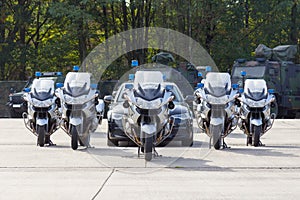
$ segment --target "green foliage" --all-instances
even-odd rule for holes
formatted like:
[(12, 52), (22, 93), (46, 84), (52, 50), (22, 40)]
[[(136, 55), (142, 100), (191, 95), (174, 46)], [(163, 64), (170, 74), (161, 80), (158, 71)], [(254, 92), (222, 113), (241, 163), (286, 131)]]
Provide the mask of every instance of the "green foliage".
[[(0, 0), (0, 80), (17, 79), (25, 79), (37, 70), (46, 71), (58, 71), (68, 72), (71, 66), (80, 64), (92, 49), (113, 35), (132, 28), (149, 26), (169, 28), (184, 33), (199, 42), (211, 55), (220, 69), (224, 71), (231, 67), (235, 59), (240, 57), (249, 58), (258, 44), (263, 43), (270, 47), (274, 47), (280, 44), (299, 44), (299, 32), (300, 22), (299, 18), (300, 6), (299, 0), (267, 0), (263, 1), (251, 0), (124, 0)], [(138, 59), (142, 63), (151, 62), (151, 57), (159, 51), (155, 49), (145, 49), (131, 52), (114, 61), (105, 73), (105, 79), (114, 79), (119, 78), (120, 74), (130, 69), (130, 59)], [(179, 62), (182, 58), (175, 55), (175, 59)]]

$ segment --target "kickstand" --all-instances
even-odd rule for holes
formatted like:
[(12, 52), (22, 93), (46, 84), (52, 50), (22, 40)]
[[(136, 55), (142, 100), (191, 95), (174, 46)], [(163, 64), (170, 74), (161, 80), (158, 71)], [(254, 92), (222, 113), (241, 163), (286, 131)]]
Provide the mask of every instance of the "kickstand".
[(224, 138), (223, 139), (223, 149), (230, 149), (231, 147), (226, 144)]
[(260, 141), (259, 140), (259, 145), (257, 146), (265, 146), (265, 144), (264, 144)]
[(142, 147), (138, 146), (138, 159), (140, 156), (140, 152), (141, 148)]
[(56, 146), (56, 144), (55, 144), (50, 140), (48, 144), (48, 146)]
[(153, 148), (153, 153), (154, 157), (162, 157), (162, 155), (159, 155), (154, 146)]

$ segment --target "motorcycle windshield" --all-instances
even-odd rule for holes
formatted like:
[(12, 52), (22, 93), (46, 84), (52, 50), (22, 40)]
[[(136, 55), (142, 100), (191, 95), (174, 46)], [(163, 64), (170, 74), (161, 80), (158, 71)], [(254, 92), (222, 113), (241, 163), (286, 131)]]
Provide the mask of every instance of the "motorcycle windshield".
[(247, 79), (245, 82), (244, 90), (245, 92), (245, 97), (248, 98), (253, 99), (251, 100), (259, 101), (263, 99), (267, 98), (267, 86), (265, 80), (261, 79)]
[(143, 83), (145, 84), (138, 84), (138, 86), (134, 91), (134, 95), (135, 97), (139, 97), (145, 100), (150, 101), (154, 100), (155, 99), (162, 98), (164, 94), (164, 91), (160, 84), (147, 84)]
[(47, 99), (52, 98), (54, 94), (54, 81), (50, 79), (34, 79), (32, 84), (31, 97), (37, 99), (41, 101), (43, 101)]
[(163, 78), (163, 74), (159, 71), (137, 71), (135, 74), (134, 83), (137, 87), (137, 84), (150, 83), (160, 83), (164, 82)]
[(69, 72), (66, 77), (64, 84), (65, 88), (65, 93), (73, 97), (77, 97), (88, 94), (90, 90), (90, 74), (85, 72)]
[(230, 75), (227, 73), (223, 73), (211, 72), (207, 74), (204, 85), (204, 89), (206, 93), (211, 95), (215, 97), (219, 97), (224, 96), (230, 91), (231, 85)]

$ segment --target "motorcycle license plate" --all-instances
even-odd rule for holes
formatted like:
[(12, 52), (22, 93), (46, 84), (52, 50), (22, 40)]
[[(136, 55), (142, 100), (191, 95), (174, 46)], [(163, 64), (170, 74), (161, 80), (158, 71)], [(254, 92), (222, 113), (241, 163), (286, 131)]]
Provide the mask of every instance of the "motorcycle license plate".
[(21, 106), (21, 104), (15, 104), (14, 103), (13, 108), (20, 108)]

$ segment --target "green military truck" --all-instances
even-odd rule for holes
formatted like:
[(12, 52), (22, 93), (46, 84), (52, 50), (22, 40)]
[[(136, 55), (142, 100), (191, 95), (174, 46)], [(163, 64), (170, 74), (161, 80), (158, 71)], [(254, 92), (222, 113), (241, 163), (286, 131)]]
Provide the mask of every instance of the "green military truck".
[(245, 71), (247, 75), (246, 75), (245, 79), (249, 78), (264, 79), (267, 83), (268, 89), (275, 89), (276, 102), (274, 105), (273, 111), (277, 114), (277, 118), (295, 118), (300, 111), (300, 64), (296, 64), (292, 61), (295, 57), (297, 50), (297, 46), (293, 45), (285, 45), (283, 46), (279, 46), (275, 48), (268, 51), (267, 47), (259, 46), (256, 50), (256, 59), (248, 61), (245, 59), (237, 59), (234, 63), (231, 75), (232, 83), (238, 83), (242, 88), (243, 84), (243, 78), (241, 75), (241, 71)]

